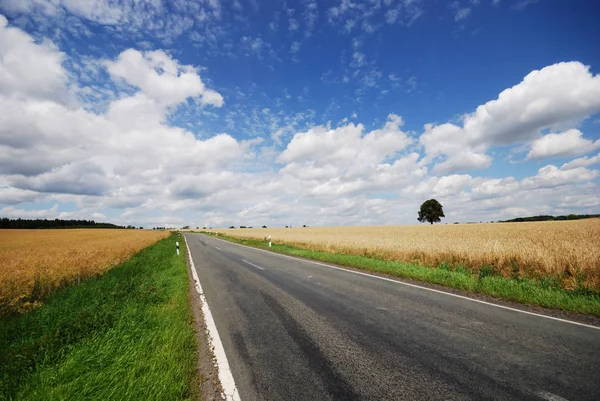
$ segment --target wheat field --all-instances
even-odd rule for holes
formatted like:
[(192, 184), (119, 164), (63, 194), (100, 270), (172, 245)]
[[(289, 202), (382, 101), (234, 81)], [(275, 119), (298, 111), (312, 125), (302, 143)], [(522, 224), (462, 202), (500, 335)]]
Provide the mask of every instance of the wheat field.
[(124, 261), (142, 249), (168, 236), (170, 232), (160, 231), (116, 229), (78, 229), (14, 230), (0, 230), (0, 312), (19, 310), (24, 311), (40, 304), (40, 299), (56, 289), (68, 284), (103, 272), (119, 263)]
[(376, 257), (382, 259), (417, 263), (422, 265), (435, 266), (445, 262), (452, 267), (462, 265), (477, 271), (484, 265), (491, 266), (504, 276), (537, 279), (551, 277), (559, 281), (561, 286), (566, 289), (584, 287), (598, 291), (600, 287), (600, 219), (586, 219), (582, 220), (516, 223), (394, 226), (278, 228), (272, 229), (235, 229), (213, 230), (236, 238), (263, 239), (270, 234), (275, 243), (279, 242), (314, 250)]

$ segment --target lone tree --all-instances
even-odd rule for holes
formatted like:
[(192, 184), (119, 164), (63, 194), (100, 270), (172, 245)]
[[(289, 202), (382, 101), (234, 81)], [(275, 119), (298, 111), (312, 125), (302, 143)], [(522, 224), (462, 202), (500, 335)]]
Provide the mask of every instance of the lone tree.
[(432, 224), (435, 222), (440, 222), (441, 218), (445, 217), (442, 206), (436, 199), (431, 199), (426, 201), (421, 205), (420, 210), (418, 214), (418, 222), (424, 222), (426, 221)]

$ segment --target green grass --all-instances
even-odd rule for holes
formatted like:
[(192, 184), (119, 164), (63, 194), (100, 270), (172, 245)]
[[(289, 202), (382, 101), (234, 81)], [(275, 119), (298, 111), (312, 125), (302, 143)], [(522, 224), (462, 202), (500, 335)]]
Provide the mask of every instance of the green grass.
[(314, 251), (284, 244), (274, 244), (269, 249), (266, 241), (242, 239), (227, 236), (219, 235), (220, 239), (255, 247), (269, 250), (273, 252), (325, 262), (398, 277), (413, 279), (491, 296), (524, 304), (532, 305), (578, 313), (600, 316), (600, 294), (590, 291), (569, 291), (562, 289), (550, 278), (542, 278), (538, 281), (518, 278), (503, 278), (490, 266), (484, 266), (477, 272), (463, 267), (451, 268), (445, 263), (437, 267), (428, 267), (415, 264), (384, 260), (371, 257), (332, 253), (319, 251)]
[(0, 399), (47, 400), (175, 400), (196, 398), (196, 346), (188, 297), (188, 281), (185, 252), (177, 257), (175, 250), (176, 233), (137, 254), (130, 260), (110, 270), (101, 277), (92, 278), (77, 285), (59, 291), (45, 300), (44, 306), (25, 314), (0, 320)]

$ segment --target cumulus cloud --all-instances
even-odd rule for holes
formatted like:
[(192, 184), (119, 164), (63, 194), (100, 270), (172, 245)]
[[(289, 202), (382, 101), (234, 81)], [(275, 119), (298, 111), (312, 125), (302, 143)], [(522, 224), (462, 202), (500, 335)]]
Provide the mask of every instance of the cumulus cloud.
[[(114, 79), (119, 79), (139, 90), (111, 102), (106, 113), (97, 114), (86, 110), (75, 102), (67, 104), (51, 95), (55, 92), (70, 93), (68, 73), (62, 65), (64, 55), (54, 46), (47, 42), (35, 43), (31, 37), (18, 29), (7, 27), (4, 19), (0, 29), (0, 106), (4, 112), (0, 114), (0, 173), (6, 183), (2, 190), (2, 203), (7, 204), (33, 200), (41, 194), (62, 194), (81, 204), (85, 203), (99, 207), (131, 207), (152, 204), (157, 207), (171, 198), (192, 196), (175, 177), (184, 176), (191, 180), (197, 175), (198, 182), (208, 185), (205, 178), (215, 172), (213, 180), (222, 181), (230, 178), (225, 172), (257, 142), (240, 142), (224, 132), (201, 140), (185, 129), (165, 125), (165, 118), (172, 106), (191, 98), (202, 104), (221, 106), (224, 100), (219, 93), (205, 86), (195, 68), (181, 64), (162, 51), (142, 52), (131, 49), (124, 51), (114, 60), (108, 60), (103, 64)], [(30, 67), (19, 63), (33, 60), (44, 60), (46, 68), (15, 81), (13, 75)], [(8, 214), (17, 212), (6, 208)]]
[(439, 125), (426, 125), (424, 133), (420, 137), (419, 141), (425, 148), (427, 155), (427, 161), (429, 161), (438, 155), (445, 155), (444, 161), (438, 161), (434, 168), (434, 172), (443, 173), (474, 169), (481, 169), (489, 167), (493, 159), (484, 153), (487, 149), (485, 145), (469, 146), (467, 139), (463, 134), (463, 129), (453, 124), (447, 123)]
[(413, 141), (401, 128), (403, 122), (400, 116), (391, 113), (383, 127), (367, 132), (362, 124), (349, 123), (334, 129), (323, 126), (317, 126), (307, 131), (294, 134), (286, 149), (278, 156), (277, 161), (286, 165), (279, 172), (288, 178), (301, 181), (304, 191), (320, 196), (348, 194), (364, 191), (390, 190), (390, 185), (401, 185), (418, 179), (426, 174), (427, 169), (417, 165), (419, 154), (404, 152)]
[(561, 169), (566, 170), (580, 167), (584, 167), (591, 166), (595, 164), (600, 164), (600, 153), (595, 156), (591, 157), (584, 157), (576, 159), (573, 160), (564, 164), (561, 168)]
[(540, 169), (539, 170), (536, 176), (523, 179), (521, 184), (523, 188), (527, 189), (548, 188), (552, 188), (576, 182), (587, 182), (592, 180), (598, 176), (598, 170), (590, 170), (583, 167), (579, 167), (571, 169), (563, 169), (552, 165), (548, 165)]
[(67, 75), (62, 66), (64, 56), (51, 41), (45, 40), (40, 44), (36, 44), (31, 36), (17, 28), (9, 27), (7, 20), (4, 16), (0, 14), (0, 52), (3, 56), (2, 65), (0, 72), (0, 94), (7, 96), (13, 96), (52, 100), (64, 102), (68, 99), (66, 88), (67, 82)]
[(430, 177), (427, 179), (422, 181), (417, 185), (411, 188), (411, 190), (418, 194), (424, 194), (439, 197), (443, 197), (457, 194), (464, 190), (468, 186), (472, 184), (473, 178), (469, 175), (458, 175), (457, 174), (439, 177)]
[(170, 105), (179, 103), (190, 97), (199, 99), (202, 104), (210, 104), (220, 108), (223, 104), (223, 99), (221, 95), (214, 91), (207, 89), (201, 80), (195, 68), (189, 65), (180, 65), (163, 51), (151, 51), (143, 53), (133, 49), (129, 49), (122, 52), (116, 60), (106, 62), (107, 69), (112, 76), (121, 78), (127, 83), (140, 89), (142, 93), (155, 102), (162, 104)]
[(598, 171), (579, 167), (570, 169), (564, 166), (559, 168), (552, 164), (539, 169), (536, 175), (519, 180), (513, 177), (497, 178), (453, 174), (448, 176), (432, 177), (422, 180), (416, 185), (407, 186), (403, 191), (406, 198), (416, 195), (423, 199), (434, 197), (443, 203), (449, 219), (462, 220), (468, 215), (471, 221), (509, 218), (519, 216), (541, 214), (561, 214), (579, 211), (591, 213), (598, 204), (597, 194), (600, 188), (594, 181), (599, 175)]
[(600, 140), (595, 141), (584, 139), (582, 132), (576, 129), (571, 129), (562, 133), (552, 133), (545, 135), (540, 138), (533, 141), (531, 145), (531, 149), (527, 156), (527, 159), (535, 159), (551, 157), (568, 156), (575, 156), (591, 152), (600, 147)]
[(34, 201), (38, 198), (40, 194), (34, 191), (25, 190), (19, 189), (12, 187), (0, 187), (0, 204), (11, 205)]
[(478, 200), (501, 197), (511, 194), (515, 194), (520, 189), (520, 183), (513, 177), (508, 177), (504, 178), (481, 178), (473, 181), (474, 185), (472, 187), (471, 192), (473, 199)]
[(22, 189), (46, 193), (59, 193), (89, 195), (103, 195), (111, 186), (109, 179), (101, 166), (97, 164), (85, 161), (74, 163), (70, 163), (33, 177), (19, 176), (14, 176), (11, 183), (14, 187)]
[(281, 154), (278, 159), (281, 162), (307, 162), (319, 164), (335, 163), (349, 166), (359, 159), (368, 163), (374, 162), (393, 155), (406, 147), (412, 140), (400, 128), (403, 123), (401, 117), (390, 113), (386, 123), (382, 129), (374, 130), (364, 134), (364, 126), (360, 124), (356, 125), (351, 123), (335, 129), (330, 129), (322, 126), (316, 127), (306, 132), (295, 134), (285, 150)]
[[(77, 100), (86, 81), (71, 71), (68, 57), (49, 41), (40, 41), (0, 20), (0, 215), (14, 217), (66, 217), (95, 218), (125, 224), (187, 225), (338, 224), (371, 224), (416, 222), (416, 211), (424, 199), (434, 196), (442, 201), (450, 219), (494, 219), (519, 213), (546, 213), (568, 209), (579, 212), (598, 206), (598, 171), (590, 168), (600, 156), (578, 158), (560, 167), (546, 166), (530, 177), (481, 177), (450, 172), (491, 165), (491, 147), (518, 144), (530, 146), (532, 158), (581, 154), (593, 147), (573, 126), (598, 110), (597, 79), (580, 63), (558, 64), (530, 74), (519, 84), (462, 118), (462, 124), (428, 124), (417, 144), (413, 133), (404, 131), (401, 116), (391, 113), (383, 123), (371, 128), (358, 122), (357, 113), (333, 128), (330, 124), (314, 125), (316, 112), (311, 110), (288, 117), (262, 105), (254, 109), (253, 116), (268, 125), (263, 136), (243, 141), (221, 131), (196, 134), (167, 122), (179, 104), (196, 102), (199, 110), (224, 107), (233, 119), (245, 117), (234, 113), (218, 91), (207, 86), (198, 67), (183, 64), (167, 52), (127, 49), (111, 59), (87, 60), (117, 89), (106, 98), (107, 107), (92, 112)], [(248, 51), (267, 52), (268, 43), (248, 39)], [(369, 65), (363, 54), (357, 51), (352, 61), (362, 67)], [(37, 201), (40, 210), (29, 211), (18, 204)], [(65, 202), (77, 206), (75, 211), (66, 212), (59, 210)], [(42, 60), (45, 68), (37, 70), (37, 63), (22, 60)], [(261, 131), (249, 122), (247, 132)], [(58, 203), (48, 210), (48, 202)], [(342, 14), (352, 10), (340, 8)]]
[(589, 116), (600, 111), (600, 76), (591, 74), (588, 67), (578, 62), (566, 62), (556, 64), (531, 72), (518, 84), (500, 93), (498, 98), (478, 107), (475, 112), (462, 117), (462, 126), (449, 123), (438, 125), (427, 125), (420, 141), (425, 148), (429, 161), (439, 156), (443, 159), (435, 168), (438, 173), (489, 167), (492, 159), (485, 153), (493, 146), (505, 146), (528, 142), (537, 138), (542, 130), (549, 129), (554, 131), (567, 128)]
[(0, 216), (12, 218), (25, 218), (29, 219), (48, 218), (52, 219), (58, 217), (58, 204), (54, 204), (52, 208), (48, 209), (30, 210), (25, 209), (17, 208), (10, 206), (0, 209)]

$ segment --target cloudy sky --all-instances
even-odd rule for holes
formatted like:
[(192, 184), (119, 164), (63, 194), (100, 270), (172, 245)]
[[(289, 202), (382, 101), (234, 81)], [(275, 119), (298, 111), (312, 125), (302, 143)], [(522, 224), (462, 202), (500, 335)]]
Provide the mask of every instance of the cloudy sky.
[(433, 196), (443, 204), (447, 222), (487, 221), (537, 214), (600, 213), (600, 23), (600, 3), (592, 1), (476, 0), (263, 1), (255, 0), (0, 0), (0, 217), (45, 218), (85, 218), (139, 226), (320, 225), (415, 224), (419, 205)]

